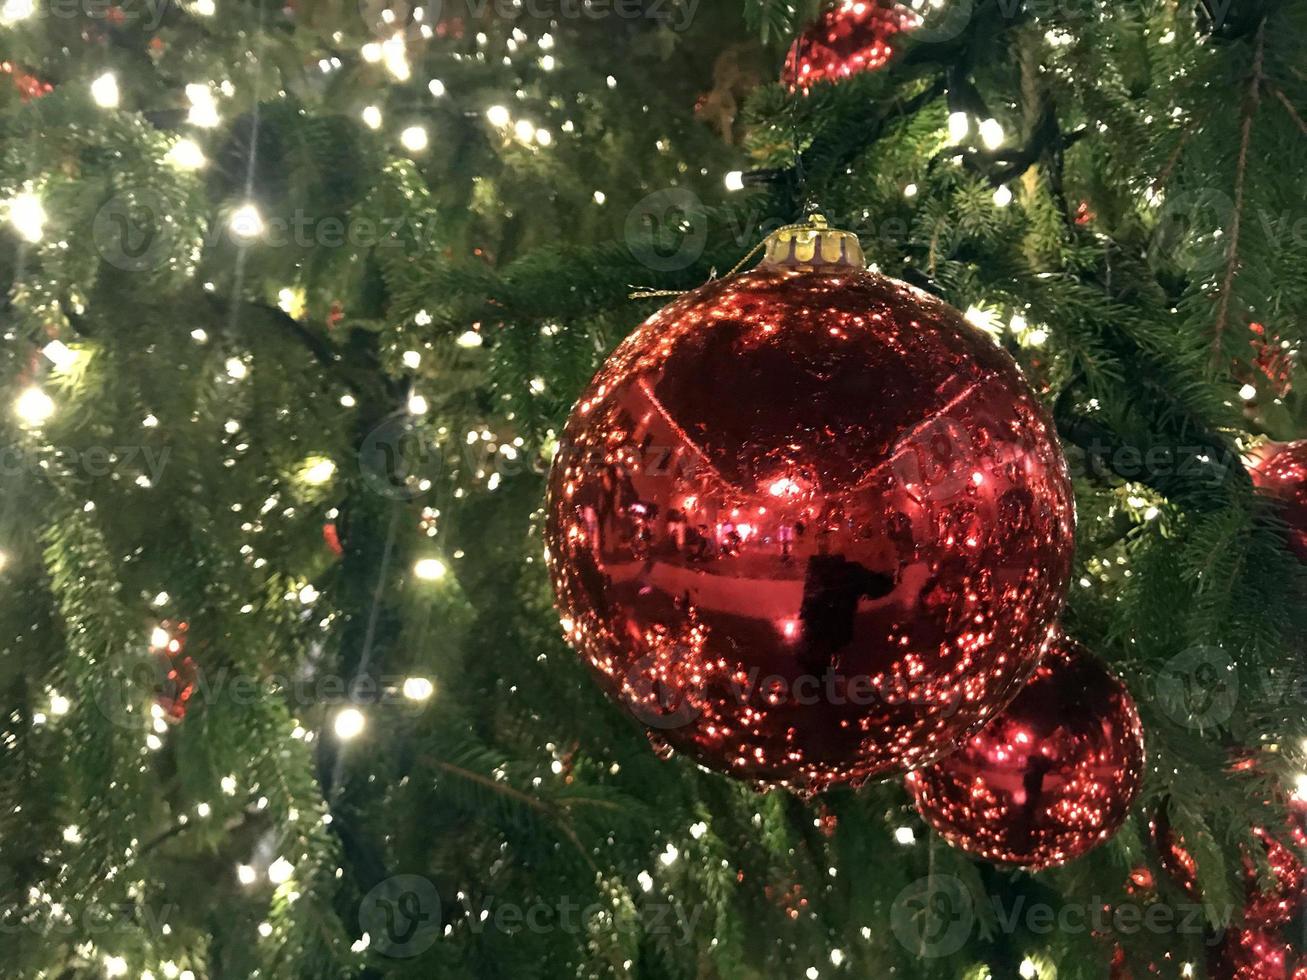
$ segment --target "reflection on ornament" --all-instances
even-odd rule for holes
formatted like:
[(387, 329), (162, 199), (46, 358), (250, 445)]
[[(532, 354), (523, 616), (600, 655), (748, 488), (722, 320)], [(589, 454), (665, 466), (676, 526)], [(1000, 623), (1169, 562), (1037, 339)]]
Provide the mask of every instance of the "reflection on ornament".
[(609, 357), (573, 411), (551, 475), (547, 529), (548, 560), (565, 633), (609, 695), (668, 744), (707, 766), (753, 780), (805, 789), (903, 771), (952, 751), (1013, 697), (1033, 670), (1064, 596), (1073, 548), (1074, 509), (1066, 467), (1050, 420), (1009, 356), (951, 307), (912, 287), (864, 270), (856, 237), (819, 227), (775, 234), (759, 269), (708, 284), (655, 314)]
[(1288, 540), (1291, 550), (1301, 559), (1307, 562), (1307, 439), (1294, 442), (1266, 444), (1249, 470), (1254, 485), (1279, 503), (1282, 518), (1289, 526)]
[(1123, 823), (1141, 785), (1144, 755), (1143, 736), (1137, 709), (1127, 689), (1080, 645), (1060, 637), (1019, 696), (963, 748), (931, 767), (910, 773), (906, 781), (923, 818), (953, 845), (989, 860), (1040, 870), (1079, 857), (1112, 836)]
[(805, 93), (817, 82), (837, 80), (882, 67), (894, 54), (888, 40), (895, 34), (920, 26), (920, 18), (909, 9), (883, 0), (843, 0), (835, 3), (795, 41), (788, 54), (782, 77), (783, 82), (792, 92), (801, 88)]

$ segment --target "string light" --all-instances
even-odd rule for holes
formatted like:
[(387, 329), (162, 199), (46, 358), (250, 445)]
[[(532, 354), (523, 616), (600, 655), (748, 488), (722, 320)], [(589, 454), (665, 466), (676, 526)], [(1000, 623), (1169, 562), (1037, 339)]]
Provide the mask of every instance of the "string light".
[(431, 79), (428, 83), (428, 90), (433, 97), (439, 98), (445, 95), (446, 91), (446, 87), (442, 81), (438, 79)]
[(235, 210), (229, 220), (229, 226), (233, 234), (241, 239), (252, 240), (260, 236), (264, 230), (264, 223), (261, 215), (256, 206), (251, 203), (246, 203)]
[(30, 427), (36, 427), (42, 425), (55, 413), (55, 403), (40, 387), (32, 386), (19, 395), (14, 404), (14, 408), (18, 418), (24, 424)]
[(276, 885), (284, 884), (293, 876), (294, 868), (284, 857), (278, 857), (269, 867), (267, 873), (269, 881)]
[(22, 239), (32, 243), (40, 241), (43, 237), (47, 217), (39, 197), (29, 192), (23, 192), (7, 202), (8, 219)]
[(34, 0), (6, 0), (0, 10), (0, 24), (7, 26), (17, 23), (30, 17), (35, 13), (36, 6)]
[(383, 120), (381, 111), (376, 105), (368, 105), (363, 109), (361, 114), (363, 122), (371, 129), (376, 130), (380, 128)]
[(334, 720), (333, 729), (338, 738), (345, 740), (350, 740), (361, 734), (366, 726), (366, 718), (359, 709), (352, 707), (347, 707), (338, 712)]
[(91, 95), (96, 104), (103, 108), (110, 108), (117, 107), (119, 103), (119, 90), (115, 75), (111, 72), (106, 72), (95, 79), (90, 86)]
[(306, 484), (313, 486), (320, 486), (330, 481), (336, 472), (336, 465), (332, 460), (324, 458), (318, 458), (311, 461), (303, 473), (303, 479)]
[(413, 415), (425, 415), (429, 409), (428, 403), (425, 397), (419, 394), (414, 394), (409, 397), (407, 404), (408, 412)]
[(486, 119), (494, 126), (498, 128), (504, 128), (511, 124), (511, 115), (508, 109), (501, 105), (493, 105), (486, 110)]
[(1012, 192), (1008, 186), (1004, 184), (999, 186), (994, 192), (993, 197), (994, 204), (998, 207), (1006, 207), (1012, 202), (1013, 198)]
[(429, 679), (421, 677), (409, 677), (404, 682), (402, 690), (404, 697), (413, 701), (425, 701), (432, 697), (434, 690), (434, 685)]
[(415, 576), (421, 580), (434, 581), (442, 579), (447, 573), (447, 566), (437, 558), (425, 558), (416, 562), (413, 569)]
[(405, 149), (414, 153), (419, 153), (425, 151), (428, 145), (428, 135), (426, 129), (418, 124), (405, 128), (400, 135), (400, 140)]
[(207, 85), (198, 83), (186, 84), (184, 91), (190, 104), (190, 109), (188, 113), (188, 123), (203, 128), (211, 128), (216, 126), (221, 122), (213, 93)]
[(458, 346), (466, 348), (482, 347), (483, 341), (482, 335), (474, 330), (468, 330), (461, 334), (455, 339)]
[(725, 186), (728, 191), (735, 192), (743, 190), (744, 186), (743, 172), (738, 170), (727, 173), (725, 177)]
[(198, 144), (187, 138), (182, 138), (173, 145), (165, 156), (166, 161), (179, 169), (188, 170), (201, 169), (207, 161)]
[(947, 118), (947, 125), (950, 143), (960, 143), (968, 134), (970, 127), (970, 121), (968, 115), (961, 111), (953, 111)]
[(982, 143), (986, 149), (994, 150), (1003, 144), (1005, 134), (1002, 126), (995, 118), (988, 118), (979, 123), (979, 133)]

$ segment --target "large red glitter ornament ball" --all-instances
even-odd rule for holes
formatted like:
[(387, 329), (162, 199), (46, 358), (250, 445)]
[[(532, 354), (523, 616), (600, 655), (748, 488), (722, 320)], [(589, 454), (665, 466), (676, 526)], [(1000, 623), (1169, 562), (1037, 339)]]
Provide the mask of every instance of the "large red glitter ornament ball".
[(565, 633), (610, 695), (672, 747), (711, 767), (748, 779), (806, 790), (925, 765), (961, 744), (1020, 690), (1037, 663), (1064, 596), (1073, 550), (1074, 511), (1067, 471), (1051, 422), (1011, 358), (951, 307), (912, 287), (865, 270), (856, 236), (815, 225), (776, 233), (757, 270), (710, 283), (657, 312), (619, 347), (600, 370), (572, 413), (551, 474), (547, 524), (548, 562)]
[(1113, 835), (1124, 822), (1141, 786), (1144, 756), (1143, 734), (1136, 705), (1125, 687), (1079, 644), (1061, 637), (1042, 661), (1034, 677), (1011, 705), (959, 750), (933, 766), (909, 774), (906, 781), (923, 818), (954, 846), (992, 861), (1036, 869), (1058, 865), (1080, 856)]
[(789, 51), (782, 75), (782, 82), (792, 91), (801, 89), (806, 92), (814, 83), (825, 81), (837, 81), (861, 72), (875, 70), (888, 62), (894, 52), (888, 41), (896, 34), (918, 26), (921, 19), (909, 9), (886, 0), (837, 0), (810, 26), (798, 37)]
[(1271, 443), (1262, 448), (1250, 469), (1253, 484), (1279, 503), (1281, 516), (1289, 527), (1289, 542), (1291, 550), (1302, 560), (1307, 561), (1307, 439), (1288, 443)]

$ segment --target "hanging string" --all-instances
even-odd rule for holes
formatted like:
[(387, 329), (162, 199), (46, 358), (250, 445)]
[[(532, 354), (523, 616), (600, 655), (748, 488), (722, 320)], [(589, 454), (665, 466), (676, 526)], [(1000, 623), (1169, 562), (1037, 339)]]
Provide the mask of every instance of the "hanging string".
[[(676, 297), (685, 295), (695, 290), (664, 290), (648, 288), (639, 288), (629, 294), (629, 299), (643, 299), (665, 297)], [(770, 235), (757, 243), (724, 277), (729, 278), (742, 270), (744, 266), (764, 248), (772, 236)], [(790, 231), (809, 229), (813, 227), (810, 222), (800, 222), (781, 227), (775, 230), (772, 235)], [(713, 273), (699, 288), (716, 280), (717, 276)]]

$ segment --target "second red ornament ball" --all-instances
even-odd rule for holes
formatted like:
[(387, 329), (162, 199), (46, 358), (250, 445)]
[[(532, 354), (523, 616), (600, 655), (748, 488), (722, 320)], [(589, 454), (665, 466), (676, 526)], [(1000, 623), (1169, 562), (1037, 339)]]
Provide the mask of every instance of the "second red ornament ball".
[(921, 291), (866, 270), (856, 237), (818, 225), (774, 234), (759, 269), (714, 282), (679, 299), (646, 321), (605, 363), (573, 411), (551, 474), (546, 532), (548, 560), (565, 633), (610, 696), (668, 744), (707, 766), (751, 780), (809, 790), (926, 765), (965, 740), (1019, 691), (1034, 669), (1064, 598), (1073, 549), (1074, 510), (1067, 470), (1051, 421), (1012, 359), (954, 309)]
[(1143, 734), (1137, 709), (1127, 689), (1078, 643), (1062, 637), (1041, 663), (1033, 678), (1012, 704), (958, 751), (933, 766), (909, 774), (906, 781), (922, 817), (953, 845), (988, 860), (1033, 869), (1052, 867), (1081, 856), (1113, 835), (1124, 822), (1141, 786), (1144, 758)]
[(1302, 561), (1307, 561), (1307, 439), (1286, 443), (1269, 443), (1262, 448), (1250, 468), (1250, 474), (1255, 486), (1278, 504), (1282, 518), (1288, 526), (1289, 547)]

